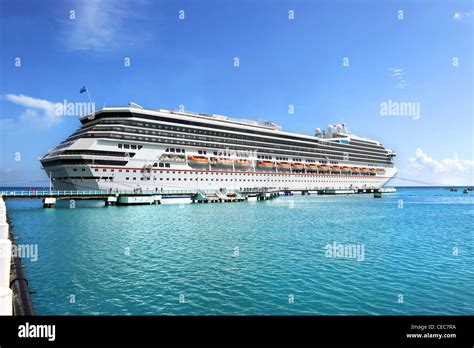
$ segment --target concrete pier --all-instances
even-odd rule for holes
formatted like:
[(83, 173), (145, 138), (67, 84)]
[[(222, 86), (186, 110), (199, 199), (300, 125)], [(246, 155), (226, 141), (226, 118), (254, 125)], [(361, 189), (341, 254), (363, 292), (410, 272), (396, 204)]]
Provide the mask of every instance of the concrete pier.
[(1, 221), (6, 221), (0, 224), (0, 315), (14, 316), (34, 315), (28, 284), (24, 274), (21, 259), (18, 255), (12, 255), (12, 245), (16, 246), (15, 237), (7, 216), (6, 206), (0, 194), (0, 211)]
[(12, 290), (8, 287), (4, 286), (0, 286), (0, 316), (11, 316), (13, 315), (12, 296)]
[[(395, 188), (371, 188), (337, 189), (330, 188), (304, 189), (250, 188), (246, 188), (238, 190), (200, 190), (196, 191), (184, 190), (122, 191), (99, 191), (101, 190), (90, 191), (1, 191), (0, 194), (5, 199), (43, 199), (43, 208), (54, 208), (59, 200), (103, 200), (105, 206), (126, 205), (143, 205), (203, 203), (218, 203), (252, 201), (260, 201), (274, 198), (278, 196), (311, 195), (341, 195), (356, 194), (379, 193), (379, 192), (388, 193), (396, 192)], [(5, 217), (2, 217), (2, 207), (0, 204), (0, 236), (4, 235), (8, 226), (4, 225), (6, 222)]]
[(8, 239), (9, 233), (9, 224), (7, 223), (6, 212), (6, 204), (0, 196), (0, 316), (11, 316), (13, 313), (13, 294), (10, 288), (10, 273), (12, 245), (11, 241)]

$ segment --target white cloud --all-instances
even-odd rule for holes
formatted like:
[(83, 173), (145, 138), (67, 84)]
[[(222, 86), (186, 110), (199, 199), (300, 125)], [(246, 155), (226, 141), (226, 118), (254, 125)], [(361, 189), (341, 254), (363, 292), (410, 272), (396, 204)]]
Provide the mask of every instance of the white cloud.
[[(79, 2), (78, 8), (72, 8), (75, 12), (75, 19), (69, 19), (65, 24), (62, 38), (64, 39), (69, 49), (76, 50), (94, 50), (99, 51), (126, 45), (131, 45), (139, 41), (150, 39), (150, 33), (144, 29), (147, 20), (151, 19), (142, 12), (146, 12), (143, 6), (147, 1), (131, 1), (91, 0)], [(140, 19), (139, 25), (133, 25), (133, 33), (131, 29), (135, 19)]]
[(457, 153), (453, 153), (451, 158), (447, 158), (439, 160), (434, 159), (428, 155), (424, 153), (422, 149), (417, 148), (415, 152), (415, 157), (409, 159), (411, 163), (416, 169), (426, 170), (432, 173), (441, 173), (461, 175), (470, 176), (474, 176), (474, 160), (470, 160), (460, 159)]
[(388, 68), (388, 72), (389, 70), (390, 72), (391, 77), (395, 78), (396, 82), (395, 88), (399, 89), (403, 89), (407, 84), (407, 83), (404, 78), (405, 73), (404, 69), (395, 67), (391, 67), (393, 68)]
[(389, 68), (388, 70), (392, 72), (391, 76), (400, 76), (404, 74), (404, 70), (400, 68)]
[[(9, 101), (22, 106), (26, 108), (20, 116), (20, 120), (28, 124), (34, 124), (41, 127), (49, 127), (58, 124), (61, 120), (59, 116), (57, 116), (55, 103), (46, 100), (34, 98), (29, 96), (26, 96), (22, 94), (18, 95), (10, 94), (5, 95), (5, 99)], [(11, 127), (11, 122), (9, 122), (9, 123)]]
[(456, 21), (466, 21), (474, 17), (474, 10), (470, 10), (472, 11), (459, 12), (455, 12), (453, 16), (453, 20)]
[(409, 164), (399, 169), (397, 176), (391, 182), (392, 185), (403, 186), (418, 186), (422, 185), (435, 186), (441, 185), (452, 186), (470, 186), (474, 185), (474, 160), (460, 159), (457, 153), (453, 153), (450, 158), (436, 159), (428, 155), (422, 149), (417, 148), (413, 157), (409, 159)]

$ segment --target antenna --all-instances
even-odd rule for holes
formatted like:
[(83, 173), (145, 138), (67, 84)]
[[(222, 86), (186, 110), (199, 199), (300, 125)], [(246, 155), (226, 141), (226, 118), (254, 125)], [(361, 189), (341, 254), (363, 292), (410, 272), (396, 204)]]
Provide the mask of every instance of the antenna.
[(134, 108), (136, 108), (145, 109), (140, 105), (131, 101), (129, 103), (129, 107)]

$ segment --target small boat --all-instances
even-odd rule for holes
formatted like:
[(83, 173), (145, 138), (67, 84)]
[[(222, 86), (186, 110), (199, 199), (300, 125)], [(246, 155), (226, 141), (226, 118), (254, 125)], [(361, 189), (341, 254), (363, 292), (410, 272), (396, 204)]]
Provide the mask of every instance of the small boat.
[(209, 161), (209, 159), (207, 157), (203, 156), (188, 156), (188, 161), (198, 163), (208, 163)]
[(279, 168), (290, 168), (291, 166), (292, 165), (288, 162), (278, 162), (277, 165)]
[(346, 166), (342, 166), (341, 169), (342, 172), (347, 172), (351, 170), (351, 168)]
[(312, 170), (316, 170), (318, 169), (318, 165), (314, 164), (308, 164), (306, 165), (307, 169)]
[(329, 166), (323, 165), (319, 165), (318, 167), (319, 171), (329, 171)]
[(451, 189), (450, 187), (450, 192), (457, 192), (457, 188), (453, 187)]
[(468, 193), (468, 189), (466, 187), (463, 191), (463, 194), (467, 194)]
[(252, 166), (252, 161), (249, 160), (239, 159), (235, 161), (235, 164), (241, 166)]
[(274, 163), (270, 161), (258, 161), (257, 164), (257, 166), (262, 167), (268, 168), (272, 168), (274, 167)]
[(305, 168), (303, 167), (305, 166), (301, 163), (292, 163), (291, 166), (293, 169), (297, 169), (297, 170)]
[(221, 165), (231, 165), (233, 164), (233, 160), (228, 158), (217, 158), (216, 160), (216, 164)]
[(374, 192), (374, 198), (382, 198), (382, 192), (378, 191)]
[(332, 166), (331, 169), (334, 173), (335, 172), (340, 171), (342, 167), (338, 166)]

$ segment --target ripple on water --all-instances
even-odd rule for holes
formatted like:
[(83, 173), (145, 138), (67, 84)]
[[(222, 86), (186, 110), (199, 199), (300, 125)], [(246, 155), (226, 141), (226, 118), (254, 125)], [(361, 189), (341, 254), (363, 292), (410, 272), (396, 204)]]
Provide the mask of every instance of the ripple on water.
[[(281, 197), (271, 201), (255, 203), (191, 205), (184, 206), (92, 207), (82, 203), (75, 209), (59, 208), (47, 210), (28, 202), (7, 202), (19, 243), (36, 243), (39, 247), (39, 258), (37, 262), (25, 260), (35, 308), (38, 314), (145, 315), (391, 315), (474, 315), (474, 281), (473, 200), (471, 196), (453, 195), (445, 189), (399, 189), (398, 193), (375, 200), (370, 195), (338, 196), (303, 196)], [(364, 245), (364, 260), (325, 257), (325, 246), (335, 243)], [(403, 295), (404, 303), (398, 303), (399, 295)], [(71, 303), (71, 295), (75, 295), (75, 302)]]

